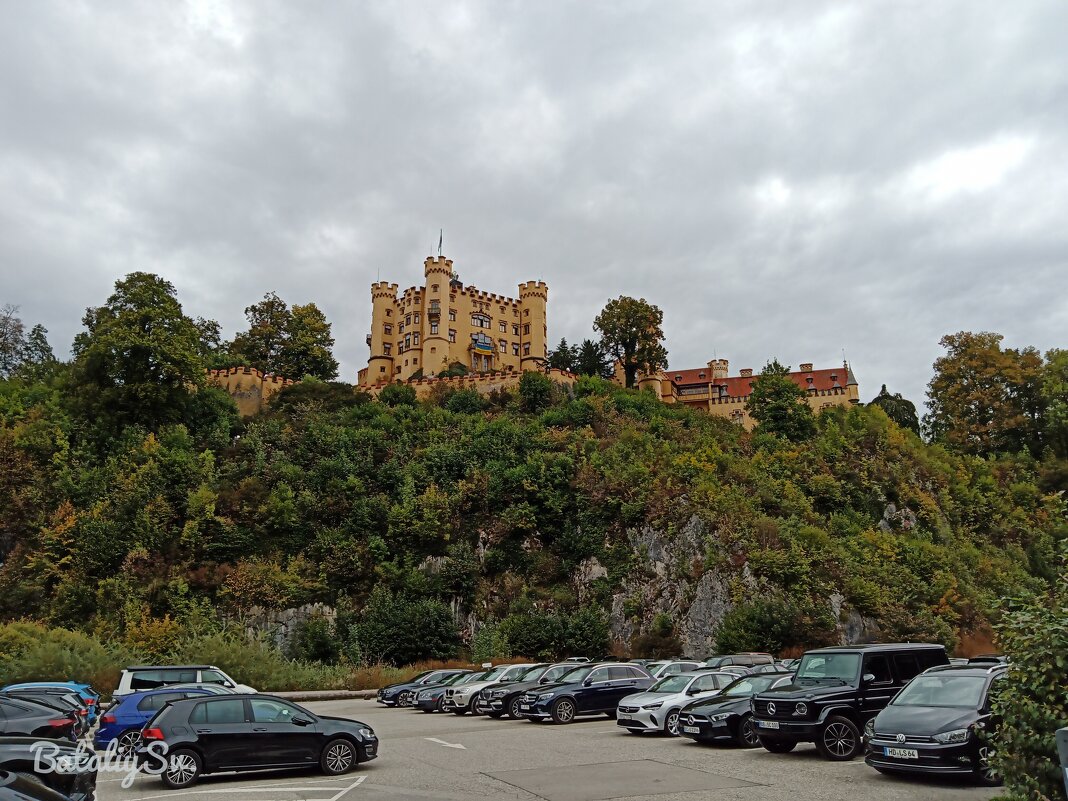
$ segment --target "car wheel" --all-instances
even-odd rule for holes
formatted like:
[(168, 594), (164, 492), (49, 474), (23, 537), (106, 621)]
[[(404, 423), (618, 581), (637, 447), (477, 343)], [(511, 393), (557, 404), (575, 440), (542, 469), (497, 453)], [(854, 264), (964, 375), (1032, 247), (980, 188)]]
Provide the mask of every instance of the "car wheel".
[(797, 745), (796, 741), (788, 740), (780, 740), (762, 737), (759, 737), (760, 745), (766, 750), (772, 753), (787, 753), (793, 750)]
[(504, 713), (499, 711), (490, 712), (486, 713), (487, 716), (493, 719), (499, 719), (503, 717)]
[(855, 723), (847, 718), (839, 716), (832, 716), (825, 723), (818, 735), (815, 744), (821, 756), (832, 761), (850, 761), (861, 752), (862, 740), (860, 732)]
[(576, 711), (574, 702), (566, 697), (558, 700), (552, 705), (550, 712), (553, 721), (558, 724), (566, 724), (570, 723), (574, 720)]
[(520, 698), (514, 698), (508, 706), (508, 714), (513, 719), (519, 719), (521, 715), (520, 702)]
[(117, 737), (117, 752), (120, 756), (125, 757), (131, 756), (139, 743), (141, 739), (139, 730), (127, 730)]
[(397, 705), (400, 707), (407, 707), (412, 705), (412, 694), (407, 692), (401, 694), (398, 698)]
[(975, 776), (978, 783), (984, 786), (991, 787), (999, 786), (1004, 782), (998, 773), (995, 771), (990, 762), (990, 757), (994, 754), (988, 745), (982, 745), (979, 749)]
[(469, 710), (472, 716), (481, 716), (483, 713), (479, 711), (473, 699), (472, 701)]
[(169, 755), (166, 769), (161, 775), (161, 779), (166, 786), (173, 789), (185, 788), (194, 784), (199, 776), (202, 769), (202, 764), (199, 756), (194, 752), (187, 750), (177, 750)]
[(760, 745), (760, 739), (753, 722), (753, 717), (749, 712), (743, 715), (739, 721), (734, 734), (734, 740), (739, 747), (746, 748), (753, 748)]
[(356, 764), (356, 753), (352, 744), (345, 739), (335, 739), (327, 743), (323, 750), (320, 762), (321, 768), (324, 774), (333, 776), (345, 773), (352, 769)]
[(675, 709), (670, 711), (666, 717), (663, 732), (667, 735), (673, 737), (678, 737), (680, 734), (679, 710)]

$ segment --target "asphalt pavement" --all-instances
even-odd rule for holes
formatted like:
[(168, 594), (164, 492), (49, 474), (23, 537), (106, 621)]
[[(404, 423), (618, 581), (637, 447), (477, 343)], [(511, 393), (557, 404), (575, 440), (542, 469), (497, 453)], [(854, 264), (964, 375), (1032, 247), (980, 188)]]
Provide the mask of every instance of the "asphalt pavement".
[(792, 754), (774, 755), (761, 749), (741, 750), (728, 745), (702, 746), (687, 739), (629, 735), (604, 715), (564, 726), (383, 708), (372, 701), (349, 699), (304, 704), (314, 712), (357, 719), (370, 725), (381, 738), (380, 757), (345, 776), (329, 778), (315, 772), (278, 772), (204, 777), (190, 790), (170, 791), (155, 778), (140, 776), (126, 789), (119, 775), (100, 775), (98, 801), (147, 801), (154, 798), (181, 801), (358, 801), (365, 798), (386, 801), (595, 801), (710, 801), (978, 801), (990, 799), (997, 793), (959, 780), (912, 780), (882, 776), (858, 761), (834, 764), (820, 759), (812, 746), (800, 745)]

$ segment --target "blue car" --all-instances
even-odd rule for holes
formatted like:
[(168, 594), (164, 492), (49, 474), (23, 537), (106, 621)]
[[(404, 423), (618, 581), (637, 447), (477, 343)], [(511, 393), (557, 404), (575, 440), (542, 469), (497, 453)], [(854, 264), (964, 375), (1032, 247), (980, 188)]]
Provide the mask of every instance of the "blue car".
[(5, 686), (0, 691), (39, 688), (63, 688), (79, 695), (88, 708), (88, 717), (90, 725), (95, 723), (100, 713), (99, 706), (100, 695), (89, 684), (71, 681), (43, 681), (39, 682), (27, 682)]
[(195, 688), (176, 690), (169, 687), (132, 693), (125, 696), (106, 711), (94, 736), (94, 746), (105, 751), (112, 742), (116, 740), (119, 753), (124, 755), (132, 752), (140, 741), (140, 733), (145, 724), (166, 704), (172, 701), (218, 694), (210, 690)]

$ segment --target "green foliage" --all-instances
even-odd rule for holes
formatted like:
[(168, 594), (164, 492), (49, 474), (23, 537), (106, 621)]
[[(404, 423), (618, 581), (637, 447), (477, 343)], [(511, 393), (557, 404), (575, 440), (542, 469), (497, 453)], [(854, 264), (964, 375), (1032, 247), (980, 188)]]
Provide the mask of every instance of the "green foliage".
[(329, 664), (336, 663), (340, 654), (339, 645), (334, 628), (330, 621), (324, 617), (313, 617), (299, 624), (288, 644), (286, 655), (289, 659), (304, 662), (315, 662)]
[(805, 397), (805, 392), (789, 378), (789, 367), (781, 365), (777, 360), (772, 360), (765, 367), (760, 375), (753, 382), (751, 394), (747, 402), (748, 413), (758, 422), (757, 433), (778, 435), (792, 442), (801, 442), (811, 437), (815, 431), (815, 419)]
[(577, 348), (572, 371), (580, 375), (608, 379), (613, 377), (614, 371), (612, 360), (606, 353), (600, 343), (585, 339)]
[(447, 369), (440, 371), (436, 376), (440, 378), (457, 377), (468, 375), (469, 371), (468, 367), (464, 363), (456, 361), (449, 364)]
[(569, 346), (566, 340), (562, 338), (560, 342), (556, 348), (549, 351), (547, 361), (549, 367), (551, 368), (574, 372), (578, 353), (578, 349), (574, 346)]
[(880, 393), (867, 405), (880, 407), (891, 420), (903, 428), (910, 430), (919, 435), (920, 431), (920, 425), (915, 406), (912, 402), (902, 397), (899, 392), (892, 395), (888, 392), (885, 384), (883, 384)]
[(747, 652), (759, 652), (778, 653), (791, 646), (809, 646), (828, 643), (820, 641), (828, 637), (834, 625), (829, 609), (814, 607), (802, 609), (792, 602), (778, 599), (759, 599), (734, 606), (724, 617), (716, 632), (716, 651), (721, 654)]
[(553, 385), (551, 380), (545, 375), (531, 371), (525, 371), (521, 377), (519, 387), (519, 398), (523, 410), (531, 413), (538, 412), (546, 408), (551, 401)]
[(415, 389), (409, 385), (398, 383), (393, 383), (384, 387), (378, 394), (378, 400), (385, 405), (393, 407), (400, 406), (414, 406), (417, 401), (417, 395)]
[(445, 403), (445, 408), (454, 413), (467, 414), (476, 414), (482, 411), (485, 405), (485, 401), (478, 391), (472, 388), (461, 389), (451, 393)]
[(1055, 730), (1068, 726), (1068, 543), (1062, 543), (1061, 568), (1053, 587), (1046, 591), (1011, 598), (1004, 602), (1003, 615), (995, 627), (997, 642), (1002, 652), (1010, 658), (1012, 667), (1007, 679), (998, 683), (993, 702), (993, 712), (999, 723), (994, 744), (994, 765), (1005, 782), (1004, 798), (1010, 801), (1039, 801), (1043, 799), (1065, 799), (1064, 784), (1055, 742)]
[(296, 380), (309, 376), (324, 380), (335, 379), (338, 373), (338, 364), (331, 353), (334, 343), (330, 324), (315, 303), (290, 306), (271, 291), (265, 295), (263, 300), (246, 308), (245, 312), (250, 328), (236, 335), (229, 348), (230, 358), (258, 369), (265, 373), (279, 375)]
[(674, 623), (669, 615), (659, 612), (654, 618), (650, 630), (633, 638), (631, 644), (631, 652), (633, 656), (661, 659), (674, 657), (683, 653), (683, 644), (677, 635)]
[(445, 604), (433, 599), (413, 599), (378, 586), (372, 592), (360, 615), (351, 626), (349, 635), (356, 645), (364, 660), (399, 665), (426, 659), (447, 659), (454, 656), (458, 647), (458, 634), (451, 611)]
[(580, 608), (571, 613), (556, 613), (548, 614), (532, 610), (510, 614), (501, 621), (499, 630), (506, 640), (512, 653), (525, 655), (537, 659), (556, 659), (579, 655), (588, 655), (595, 658), (608, 650), (609, 640), (609, 626), (603, 610), (589, 606)]
[(502, 632), (499, 623), (488, 621), (479, 627), (471, 643), (471, 657), (474, 662), (481, 663), (489, 661), (494, 661), (512, 656), (509, 642)]
[(602, 335), (600, 343), (603, 352), (621, 363), (625, 374), (625, 387), (630, 388), (635, 386), (636, 375), (640, 371), (651, 373), (667, 366), (667, 351), (663, 344), (663, 314), (660, 308), (644, 300), (622, 296), (609, 302), (594, 320), (593, 328)]

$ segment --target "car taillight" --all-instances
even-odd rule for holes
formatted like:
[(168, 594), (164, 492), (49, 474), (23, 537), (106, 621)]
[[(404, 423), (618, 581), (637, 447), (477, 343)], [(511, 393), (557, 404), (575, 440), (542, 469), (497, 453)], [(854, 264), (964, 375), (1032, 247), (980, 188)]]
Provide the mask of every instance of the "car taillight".
[(88, 715), (88, 709), (84, 708), (80, 708), (76, 711), (78, 715), (84, 717)]
[(157, 728), (146, 728), (141, 731), (141, 736), (143, 740), (164, 740), (164, 735), (161, 729)]
[(54, 728), (60, 728), (72, 725), (72, 720), (65, 718), (60, 719), (54, 719), (47, 721), (47, 725)]
[(106, 725), (109, 724), (113, 724), (117, 722), (117, 718), (113, 715), (104, 715), (102, 718), (102, 723)]
[(89, 698), (84, 700), (87, 706), (93, 706), (97, 703), (95, 698)]

